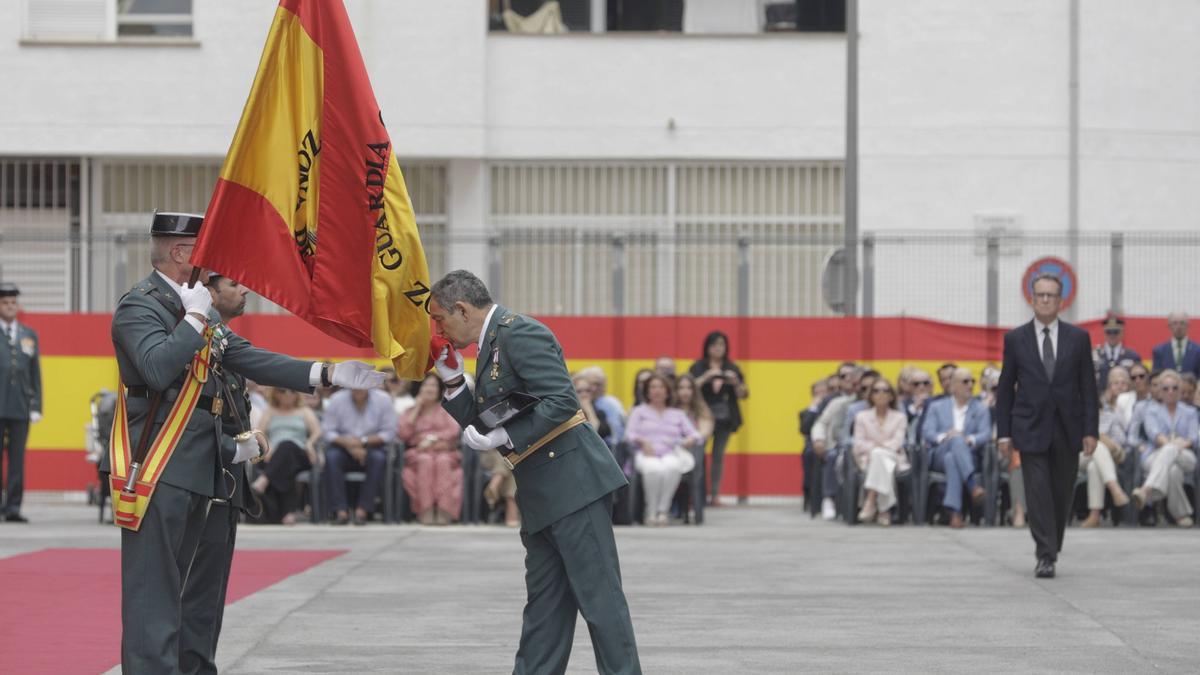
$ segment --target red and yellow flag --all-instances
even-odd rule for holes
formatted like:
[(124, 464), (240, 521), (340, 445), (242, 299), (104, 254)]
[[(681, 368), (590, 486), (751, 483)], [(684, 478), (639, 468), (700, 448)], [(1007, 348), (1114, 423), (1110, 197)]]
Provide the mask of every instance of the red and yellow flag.
[(430, 333), (427, 304), (429, 293), (428, 271), (408, 193), (342, 0), (282, 0), (277, 9), (251, 91), (218, 181), (192, 259), (195, 264), (231, 277), (341, 341), (358, 346), (372, 346), (377, 353), (392, 360), (399, 376), (419, 380), (425, 369)]

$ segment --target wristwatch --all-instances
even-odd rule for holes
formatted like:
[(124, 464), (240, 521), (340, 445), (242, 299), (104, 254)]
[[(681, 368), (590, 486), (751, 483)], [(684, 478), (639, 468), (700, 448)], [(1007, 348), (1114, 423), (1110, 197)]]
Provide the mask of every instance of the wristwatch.
[(368, 444), (369, 437), (368, 435), (364, 435), (360, 437), (360, 441), (364, 446)]
[(320, 373), (320, 382), (323, 387), (329, 388), (333, 386), (330, 377), (330, 371), (331, 365), (328, 361), (321, 364)]

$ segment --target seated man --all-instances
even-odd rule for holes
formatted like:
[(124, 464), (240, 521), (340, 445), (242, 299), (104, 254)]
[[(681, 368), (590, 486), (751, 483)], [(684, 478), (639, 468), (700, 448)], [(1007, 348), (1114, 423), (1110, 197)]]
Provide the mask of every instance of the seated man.
[(1158, 379), (1158, 389), (1162, 403), (1147, 404), (1145, 410), (1142, 428), (1146, 442), (1141, 460), (1146, 476), (1143, 484), (1133, 490), (1133, 496), (1139, 510), (1146, 504), (1166, 498), (1168, 510), (1178, 526), (1189, 527), (1193, 526), (1192, 506), (1184, 490), (1184, 477), (1195, 470), (1197, 460), (1194, 451), (1200, 419), (1195, 408), (1180, 401), (1181, 389), (1181, 377), (1175, 370), (1165, 370)]
[(346, 471), (365, 471), (366, 476), (360, 488), (357, 505), (354, 514), (356, 524), (365, 524), (374, 510), (374, 505), (382, 487), (386, 467), (387, 445), (396, 438), (397, 418), (390, 396), (382, 390), (343, 390), (331, 395), (321, 419), (325, 437), (328, 442), (325, 455), (331, 505), (336, 514), (335, 524), (341, 525), (349, 522), (349, 511), (345, 480)]
[(949, 395), (929, 403), (921, 435), (924, 442), (933, 448), (931, 455), (931, 468), (946, 473), (946, 493), (942, 505), (951, 512), (950, 527), (963, 528), (963, 484), (967, 484), (973, 503), (980, 503), (984, 497), (984, 489), (980, 486), (975, 450), (983, 448), (990, 439), (992, 428), (990, 414), (983, 402), (971, 395), (975, 379), (966, 368), (956, 368), (949, 377), (947, 384)]

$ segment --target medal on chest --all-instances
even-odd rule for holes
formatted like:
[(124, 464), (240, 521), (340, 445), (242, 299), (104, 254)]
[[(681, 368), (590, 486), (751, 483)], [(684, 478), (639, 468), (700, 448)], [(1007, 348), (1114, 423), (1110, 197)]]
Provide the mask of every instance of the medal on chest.
[(490, 376), (491, 380), (498, 380), (500, 375), (499, 347), (494, 347), (492, 353)]

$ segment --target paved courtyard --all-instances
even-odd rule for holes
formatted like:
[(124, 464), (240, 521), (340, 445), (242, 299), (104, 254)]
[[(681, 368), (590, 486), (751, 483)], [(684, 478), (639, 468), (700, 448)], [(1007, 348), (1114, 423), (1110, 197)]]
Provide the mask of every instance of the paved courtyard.
[[(1034, 580), (1032, 543), (1026, 530), (848, 527), (811, 520), (794, 505), (750, 506), (710, 509), (705, 527), (619, 528), (616, 535), (645, 673), (918, 672), (1194, 672), (1200, 669), (1200, 530), (1069, 530), (1057, 580)], [(218, 661), (227, 673), (326, 672), (494, 673), (509, 670), (518, 638), (524, 593), (521, 545), (516, 532), (502, 527), (373, 526), (354, 528), (307, 526), (241, 528), (238, 545), (247, 549), (342, 549), (348, 552), (233, 603), (227, 610)], [(42, 500), (28, 506), (32, 526), (0, 524), (0, 558), (47, 548), (118, 546), (117, 529), (96, 524), (93, 508)], [(595, 672), (586, 626), (579, 621), (570, 673)]]

